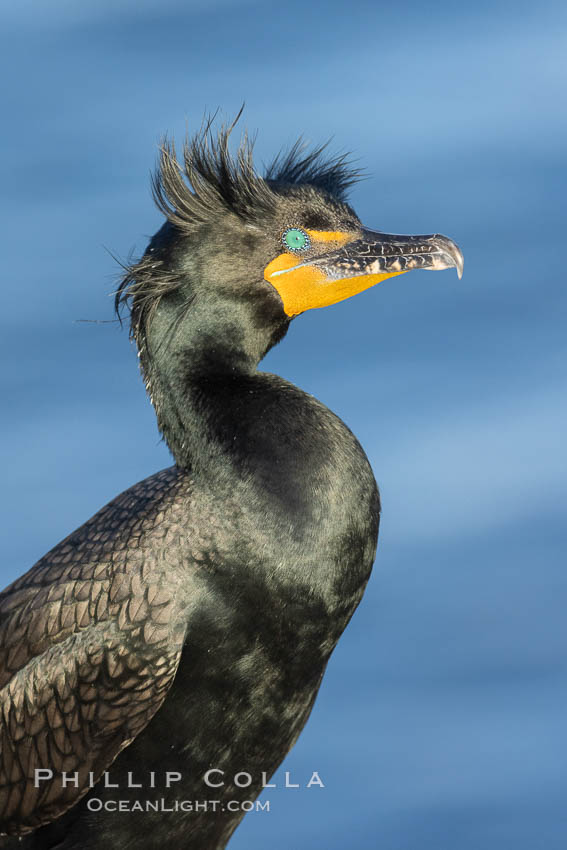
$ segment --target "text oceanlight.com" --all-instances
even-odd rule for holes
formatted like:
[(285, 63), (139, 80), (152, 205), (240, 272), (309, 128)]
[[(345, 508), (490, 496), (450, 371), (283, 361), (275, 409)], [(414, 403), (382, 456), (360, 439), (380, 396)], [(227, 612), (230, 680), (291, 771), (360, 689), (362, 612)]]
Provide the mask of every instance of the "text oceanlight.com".
[(87, 800), (87, 808), (92, 812), (104, 811), (109, 812), (167, 812), (172, 813), (181, 812), (188, 813), (238, 811), (251, 812), (249, 811), (270, 812), (270, 801), (249, 800), (245, 801), (231, 800), (222, 802), (218, 800), (201, 800), (197, 801), (185, 800), (167, 800), (163, 798), (154, 800), (104, 800), (95, 797)]

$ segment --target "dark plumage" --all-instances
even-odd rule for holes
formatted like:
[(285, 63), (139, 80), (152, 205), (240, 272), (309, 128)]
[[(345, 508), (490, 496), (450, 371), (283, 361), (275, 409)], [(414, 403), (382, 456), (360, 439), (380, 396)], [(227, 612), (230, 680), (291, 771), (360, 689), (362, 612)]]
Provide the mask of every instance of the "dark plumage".
[[(272, 165), (263, 179), (253, 170), (251, 146), (245, 139), (234, 158), (228, 151), (229, 129), (215, 137), (208, 126), (184, 149), (184, 179), (171, 144), (165, 144), (153, 192), (167, 219), (140, 261), (128, 268), (117, 295), (117, 307), (131, 303), (131, 328), (160, 428), (176, 463), (127, 490), (56, 547), (0, 595), (0, 815), (2, 848), (155, 848), (168, 841), (171, 848), (222, 849), (242, 817), (243, 811), (119, 813), (92, 810), (96, 800), (253, 800), (294, 743), (311, 711), (329, 656), (361, 598), (375, 554), (379, 513), (378, 491), (365, 454), (349, 429), (317, 400), (277, 376), (257, 371), (259, 361), (285, 334), (305, 290), (292, 282), (309, 273), (330, 288), (380, 276), (419, 266), (442, 268), (459, 262), (446, 237), (387, 237), (365, 231), (343, 195), (356, 176), (343, 159), (325, 160), (322, 149), (305, 154), (299, 144)], [(225, 784), (212, 790), (202, 780), (210, 767), (224, 771)], [(168, 794), (163, 786), (164, 771), (181, 772), (182, 778)], [(239, 788), (232, 777), (243, 770), (254, 779), (249, 787)], [(120, 791), (96, 783), (107, 768)], [(128, 788), (128, 772), (145, 781), (144, 789)], [(51, 781), (37, 783), (36, 769), (52, 769)], [(74, 777), (63, 788), (61, 773)], [(290, 292), (277, 288), (285, 277)], [(156, 788), (147, 787), (153, 771)]]

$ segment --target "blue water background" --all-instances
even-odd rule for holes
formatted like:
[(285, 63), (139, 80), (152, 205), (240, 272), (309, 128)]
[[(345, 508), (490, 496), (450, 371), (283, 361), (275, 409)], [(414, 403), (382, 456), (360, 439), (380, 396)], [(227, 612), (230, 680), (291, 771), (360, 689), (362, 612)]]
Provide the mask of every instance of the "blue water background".
[[(340, 305), (302, 315), (264, 364), (314, 394), (340, 415), (359, 437), (373, 464), (384, 502), (378, 561), (364, 600), (336, 651), (308, 726), (276, 778), (281, 787), (286, 769), (303, 788), (266, 791), (272, 811), (248, 815), (231, 844), (233, 850), (354, 847), (387, 850), (563, 850), (567, 846), (566, 397), (565, 393), (567, 126), (567, 12), (560, 2), (395, 3), (195, 2), (176, 0), (23, 0), (1, 7), (0, 46), (3, 83), (1, 126), (2, 288), (0, 342), (2, 349), (2, 585), (7, 584), (117, 493), (169, 463), (126, 334), (114, 324), (86, 324), (76, 319), (110, 319), (118, 266), (110, 255), (140, 254), (161, 220), (150, 199), (148, 175), (164, 130), (180, 138), (219, 105), (230, 119), (245, 99), (244, 123), (257, 133), (258, 164), (301, 135), (316, 143), (333, 136), (333, 150), (350, 150), (371, 176), (352, 191), (352, 203), (366, 225), (391, 232), (445, 233), (461, 244), (466, 260), (462, 282), (451, 272), (406, 274)], [(304, 788), (315, 769), (327, 787)]]

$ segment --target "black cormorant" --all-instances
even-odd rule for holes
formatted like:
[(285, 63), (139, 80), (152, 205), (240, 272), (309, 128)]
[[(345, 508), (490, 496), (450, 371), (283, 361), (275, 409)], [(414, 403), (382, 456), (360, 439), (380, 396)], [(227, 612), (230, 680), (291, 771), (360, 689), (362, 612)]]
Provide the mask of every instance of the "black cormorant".
[[(230, 127), (213, 136), (209, 125), (185, 145), (183, 167), (178, 165), (173, 144), (165, 142), (153, 186), (155, 198), (166, 219), (140, 261), (129, 267), (117, 295), (117, 307), (129, 303), (132, 333), (158, 424), (176, 463), (123, 492), (0, 594), (0, 848), (79, 850), (171, 847), (189, 850), (222, 849), (245, 813), (227, 802), (254, 800), (293, 745), (311, 711), (328, 659), (362, 596), (375, 555), (379, 517), (379, 495), (368, 460), (351, 430), (319, 401), (283, 379), (256, 369), (267, 351), (285, 335), (292, 318), (308, 309), (336, 303), (385, 279), (412, 269), (463, 268), (458, 247), (445, 236), (393, 236), (364, 228), (344, 196), (356, 176), (343, 157), (326, 160), (321, 149), (306, 153), (301, 144), (277, 158), (261, 178), (253, 168), (251, 144), (244, 137), (235, 157), (229, 151)], [(215, 811), (153, 811), (152, 800), (219, 801)]]

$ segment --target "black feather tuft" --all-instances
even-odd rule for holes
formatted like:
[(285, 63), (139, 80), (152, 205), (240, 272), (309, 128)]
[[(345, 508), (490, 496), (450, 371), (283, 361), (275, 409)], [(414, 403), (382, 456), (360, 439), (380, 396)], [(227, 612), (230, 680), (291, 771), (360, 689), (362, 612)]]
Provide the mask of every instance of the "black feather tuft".
[(279, 152), (267, 169), (264, 178), (268, 183), (278, 185), (296, 185), (309, 184), (330, 194), (340, 201), (345, 201), (349, 188), (363, 177), (363, 170), (352, 167), (348, 153), (325, 159), (324, 153), (330, 143), (328, 142), (310, 151), (307, 145), (300, 137), (287, 153)]
[(192, 233), (202, 225), (215, 221), (220, 212), (231, 212), (246, 220), (258, 218), (273, 208), (275, 200), (273, 193), (266, 181), (256, 173), (253, 161), (253, 142), (244, 132), (234, 157), (229, 150), (229, 138), (234, 126), (223, 126), (214, 135), (209, 123), (192, 138), (185, 141), (183, 149), (183, 168), (178, 162), (173, 141), (165, 139), (162, 144), (159, 166), (152, 180), (153, 193), (156, 204), (170, 222), (184, 231)]

